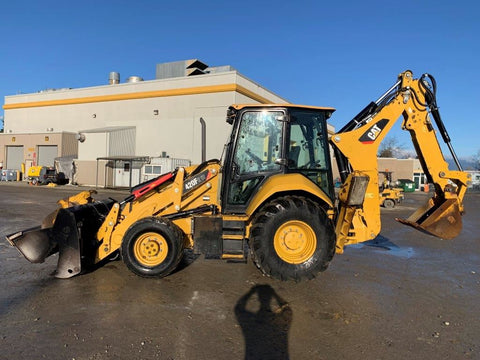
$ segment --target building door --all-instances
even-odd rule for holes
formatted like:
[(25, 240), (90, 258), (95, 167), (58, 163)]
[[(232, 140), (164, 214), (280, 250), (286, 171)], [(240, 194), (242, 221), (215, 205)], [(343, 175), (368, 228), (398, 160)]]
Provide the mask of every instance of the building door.
[(423, 189), (426, 183), (426, 177), (424, 173), (418, 173), (416, 172), (412, 175), (414, 175), (414, 179), (415, 185), (416, 190), (422, 190), (423, 192)]
[(115, 161), (115, 166), (114, 170), (115, 172), (114, 183), (114, 187), (132, 187), (140, 183), (140, 168), (136, 164), (129, 161), (120, 161)]
[(39, 145), (38, 148), (38, 164), (36, 165), (45, 166), (50, 166), (48, 167), (54, 166), (54, 159), (59, 156), (58, 155), (58, 146), (54, 145), (53, 146)]
[[(34, 166), (34, 161), (30, 159), (25, 159), (25, 174), (29, 174), (28, 173), (29, 169), (33, 166)], [(27, 175), (23, 175), (25, 176)]]
[(6, 146), (6, 160), (5, 169), (14, 170), (21, 170), (21, 165), (24, 159), (24, 150), (23, 146)]

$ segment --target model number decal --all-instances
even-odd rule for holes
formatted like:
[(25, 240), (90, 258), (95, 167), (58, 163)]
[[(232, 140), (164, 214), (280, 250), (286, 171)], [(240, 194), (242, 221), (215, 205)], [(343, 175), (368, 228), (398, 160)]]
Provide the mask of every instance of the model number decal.
[(192, 189), (195, 185), (197, 185), (199, 180), (197, 179), (199, 178), (195, 178), (191, 180), (186, 183), (185, 184), (185, 189), (188, 190)]
[(210, 171), (206, 170), (197, 175), (196, 174), (193, 178), (189, 179), (184, 183), (183, 190), (184, 193), (193, 189), (205, 182), (208, 178), (209, 172)]
[(388, 123), (390, 121), (387, 119), (382, 119), (370, 127), (359, 139), (359, 141), (365, 144), (370, 144), (374, 142), (378, 137)]

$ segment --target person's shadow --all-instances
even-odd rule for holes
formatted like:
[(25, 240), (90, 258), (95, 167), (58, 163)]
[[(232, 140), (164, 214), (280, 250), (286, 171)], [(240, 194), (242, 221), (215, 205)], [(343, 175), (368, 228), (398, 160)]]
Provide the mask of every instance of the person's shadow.
[[(235, 307), (235, 313), (237, 320), (241, 327), (245, 340), (245, 359), (251, 360), (256, 359), (289, 359), (288, 346), (288, 333), (292, 319), (292, 311), (288, 303), (279, 296), (270, 285), (256, 285), (247, 293), (240, 298)], [(257, 294), (257, 299), (252, 298), (254, 294)]]

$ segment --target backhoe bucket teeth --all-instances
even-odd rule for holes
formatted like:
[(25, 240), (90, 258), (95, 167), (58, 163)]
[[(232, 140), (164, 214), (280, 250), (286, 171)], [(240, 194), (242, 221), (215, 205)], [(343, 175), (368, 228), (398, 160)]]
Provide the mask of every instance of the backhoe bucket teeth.
[(115, 202), (113, 199), (108, 200), (76, 206), (64, 209), (59, 209), (52, 227), (48, 228), (37, 227), (18, 232), (7, 236), (7, 240), (14, 246), (32, 263), (41, 263), (49, 256), (58, 251), (59, 255), (55, 278), (69, 278), (80, 273), (83, 266), (93, 265), (98, 244), (96, 234), (104, 219)]
[(413, 227), (419, 230), (443, 239), (452, 239), (459, 235), (462, 229), (462, 214), (457, 198), (447, 199), (437, 205), (434, 198), (432, 198), (407, 219), (395, 219), (402, 223)]

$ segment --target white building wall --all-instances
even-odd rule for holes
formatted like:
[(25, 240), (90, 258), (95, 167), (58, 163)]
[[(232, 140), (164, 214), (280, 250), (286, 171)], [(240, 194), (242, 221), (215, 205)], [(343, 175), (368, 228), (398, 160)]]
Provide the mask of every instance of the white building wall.
[(85, 142), (79, 143), (78, 152), (78, 159), (83, 161), (84, 160), (95, 160), (99, 157), (108, 157), (108, 133), (89, 133), (85, 135)]
[(76, 132), (86, 131), (86, 142), (79, 145), (79, 159), (86, 160), (108, 155), (108, 139), (99, 134), (94, 135), (88, 131), (100, 128), (134, 126), (136, 132), (135, 153), (128, 155), (145, 156), (159, 156), (165, 151), (169, 157), (189, 159), (194, 163), (201, 161), (201, 129), (199, 118), (203, 117), (207, 124), (207, 158), (220, 158), (225, 141), (231, 129), (225, 120), (227, 107), (233, 103), (286, 102), (285, 100), (234, 71), (222, 73), (122, 84), (9, 96), (5, 97), (5, 130), (13, 133), (44, 132), (48, 129)]

